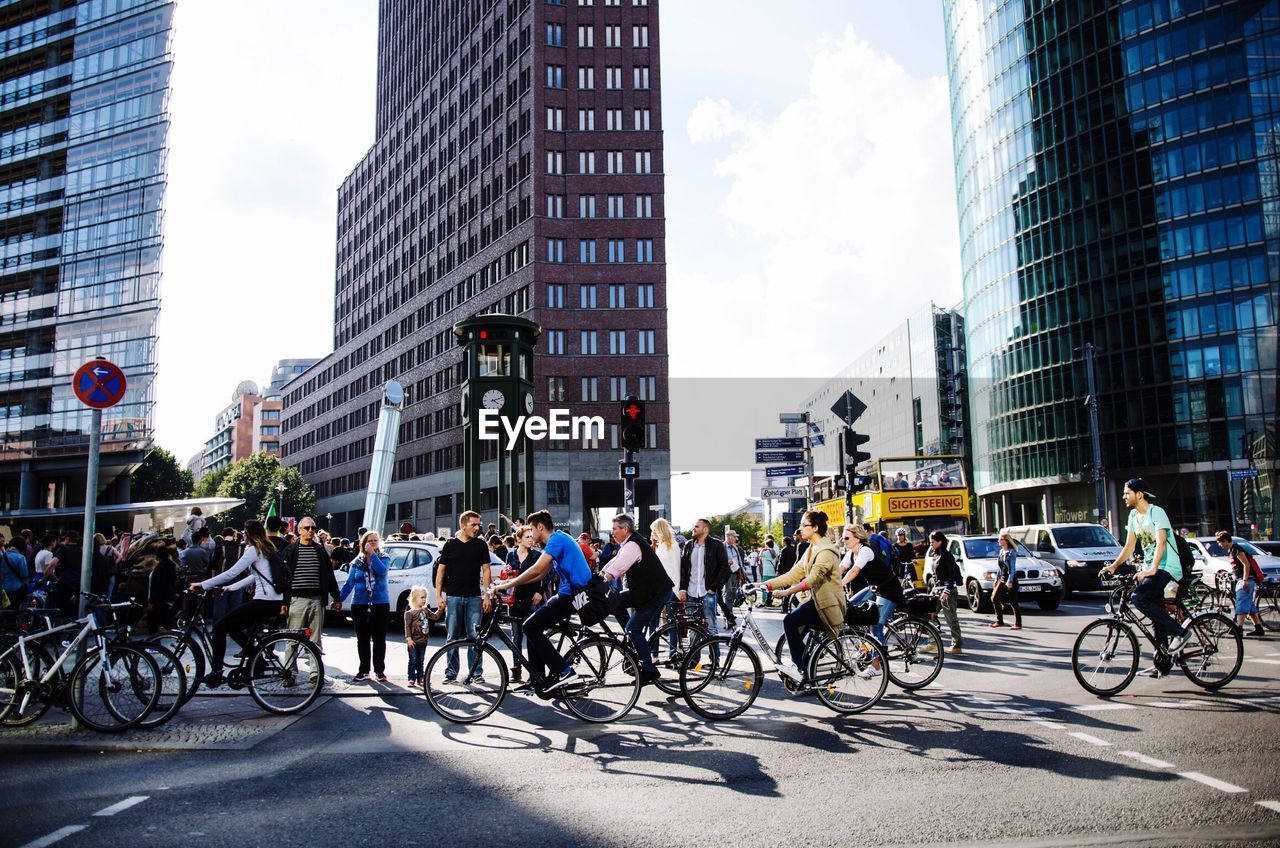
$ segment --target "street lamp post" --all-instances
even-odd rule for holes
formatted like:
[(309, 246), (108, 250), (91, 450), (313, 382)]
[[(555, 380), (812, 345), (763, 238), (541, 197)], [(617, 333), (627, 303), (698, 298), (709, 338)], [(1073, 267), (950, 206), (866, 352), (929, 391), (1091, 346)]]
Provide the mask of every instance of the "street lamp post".
[(283, 481), (278, 481), (275, 487), (277, 494), (277, 501), (276, 505), (277, 509), (277, 516), (283, 519), (283, 500), (285, 488)]
[(325, 530), (331, 534), (332, 534), (332, 517), (333, 517), (331, 512), (326, 512), (325, 516), (326, 522)]

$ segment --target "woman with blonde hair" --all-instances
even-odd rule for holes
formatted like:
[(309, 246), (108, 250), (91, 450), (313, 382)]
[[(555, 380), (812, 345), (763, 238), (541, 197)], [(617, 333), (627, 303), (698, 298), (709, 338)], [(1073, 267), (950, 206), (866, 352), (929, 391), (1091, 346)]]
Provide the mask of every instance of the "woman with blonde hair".
[(992, 603), (997, 620), (989, 626), (995, 628), (1004, 628), (1003, 608), (1006, 601), (1014, 609), (1015, 623), (1011, 630), (1022, 630), (1022, 622), (1018, 596), (1016, 564), (1016, 544), (1009, 532), (1003, 530), (999, 535), (1000, 551), (998, 561), (999, 572), (992, 593)]

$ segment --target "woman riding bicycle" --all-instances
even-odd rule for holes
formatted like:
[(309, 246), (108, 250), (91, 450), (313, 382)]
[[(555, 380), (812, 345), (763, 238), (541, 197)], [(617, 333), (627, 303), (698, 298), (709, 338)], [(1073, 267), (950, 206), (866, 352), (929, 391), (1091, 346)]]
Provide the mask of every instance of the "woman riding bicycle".
[(769, 591), (789, 587), (776, 595), (787, 597), (801, 591), (810, 591), (811, 599), (786, 615), (783, 623), (792, 662), (778, 664), (778, 671), (796, 683), (803, 682), (804, 676), (800, 669), (804, 661), (804, 646), (802, 628), (821, 626), (828, 635), (836, 636), (845, 622), (846, 600), (841, 586), (839, 570), (839, 555), (833, 543), (826, 539), (827, 515), (820, 511), (808, 511), (804, 515), (796, 534), (809, 544), (804, 555), (790, 571), (762, 584)]
[(223, 586), (228, 591), (234, 591), (251, 585), (255, 586), (253, 599), (233, 609), (214, 622), (212, 634), (212, 670), (200, 682), (211, 689), (221, 686), (224, 681), (223, 673), (228, 631), (232, 633), (239, 645), (244, 646), (248, 640), (247, 631), (258, 623), (271, 620), (280, 615), (283, 596), (272, 584), (269, 558), (277, 550), (271, 540), (267, 537), (262, 522), (251, 520), (245, 523), (246, 546), (244, 553), (232, 567), (205, 581), (191, 584), (192, 590), (197, 591)]
[(843, 542), (852, 555), (852, 563), (841, 580), (846, 591), (855, 591), (849, 601), (849, 607), (861, 605), (871, 597), (873, 588), (877, 595), (879, 620), (872, 630), (875, 638), (884, 643), (883, 628), (894, 612), (905, 600), (903, 588), (898, 578), (894, 575), (884, 554), (869, 543), (869, 535), (864, 528), (850, 525), (843, 530)]

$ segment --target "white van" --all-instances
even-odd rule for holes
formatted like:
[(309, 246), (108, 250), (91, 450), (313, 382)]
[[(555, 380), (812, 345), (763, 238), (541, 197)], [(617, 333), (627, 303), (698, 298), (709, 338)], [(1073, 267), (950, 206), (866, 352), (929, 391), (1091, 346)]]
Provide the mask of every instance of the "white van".
[(1083, 523), (1059, 523), (1017, 526), (1008, 528), (1014, 539), (1022, 542), (1036, 558), (1054, 565), (1063, 579), (1065, 593), (1111, 589), (1117, 582), (1114, 577), (1104, 580), (1099, 577), (1099, 570), (1111, 564), (1124, 548), (1107, 529), (1097, 524)]

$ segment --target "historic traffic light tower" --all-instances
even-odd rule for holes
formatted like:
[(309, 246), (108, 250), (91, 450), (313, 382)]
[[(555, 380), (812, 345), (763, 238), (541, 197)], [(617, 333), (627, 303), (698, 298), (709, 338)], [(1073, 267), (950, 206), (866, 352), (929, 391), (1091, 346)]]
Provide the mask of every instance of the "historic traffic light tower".
[[(529, 320), (510, 315), (488, 314), (465, 319), (453, 327), (459, 344), (465, 348), (462, 393), (464, 508), (482, 511), (480, 470), (484, 455), (480, 433), (480, 410), (494, 410), (503, 419), (511, 420), (532, 414), (534, 407), (533, 352), (541, 333), (539, 325)], [(497, 510), (511, 517), (522, 517), (534, 504), (534, 455), (531, 440), (522, 434), (510, 451), (504, 431), (499, 440), (491, 443), (497, 447)], [(524, 467), (523, 481), (519, 473), (522, 463)]]

